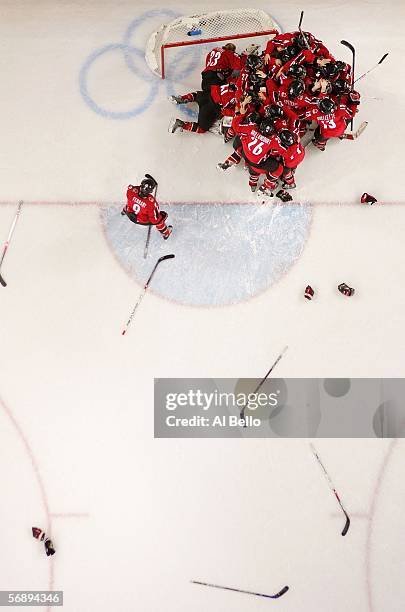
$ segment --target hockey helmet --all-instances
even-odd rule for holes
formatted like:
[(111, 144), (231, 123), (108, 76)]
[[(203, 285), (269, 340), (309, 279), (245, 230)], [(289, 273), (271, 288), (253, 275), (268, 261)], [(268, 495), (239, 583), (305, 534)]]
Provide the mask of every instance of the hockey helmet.
[(141, 182), (139, 190), (141, 197), (146, 197), (152, 193), (157, 185), (157, 184), (156, 180), (151, 176), (152, 175), (146, 174), (144, 179)]
[(305, 85), (304, 85), (303, 81), (297, 79), (297, 80), (292, 81), (288, 89), (288, 96), (290, 100), (292, 100), (300, 96), (304, 93), (305, 89)]
[(257, 55), (251, 54), (247, 56), (245, 65), (247, 70), (250, 71), (254, 71), (260, 69), (263, 65), (263, 63), (262, 58)]
[(336, 104), (331, 98), (325, 97), (326, 98), (321, 98), (318, 102), (318, 106), (320, 111), (324, 114), (329, 114), (333, 113), (336, 109)]
[(287, 148), (293, 145), (295, 141), (294, 135), (290, 130), (286, 129), (282, 129), (279, 133), (279, 138), (281, 143), (283, 147)]
[(259, 126), (259, 131), (262, 135), (267, 136), (269, 136), (274, 133), (275, 129), (274, 123), (270, 119), (266, 118), (261, 121), (261, 122)]
[(288, 74), (289, 75), (293, 76), (298, 79), (304, 79), (306, 75), (307, 72), (305, 66), (298, 64), (290, 67)]
[(265, 109), (265, 116), (273, 120), (277, 118), (283, 118), (284, 115), (283, 110), (281, 107), (275, 104), (274, 104), (267, 106)]
[(337, 66), (335, 62), (330, 62), (322, 66), (319, 67), (319, 71), (323, 78), (330, 80), (336, 78), (339, 72), (338, 66)]
[(332, 85), (333, 89), (333, 93), (338, 94), (343, 94), (348, 92), (350, 88), (349, 83), (343, 79), (336, 79), (338, 80), (334, 81)]
[(262, 117), (258, 112), (254, 111), (247, 116), (246, 121), (246, 122), (250, 124), (254, 124), (259, 125), (262, 120)]

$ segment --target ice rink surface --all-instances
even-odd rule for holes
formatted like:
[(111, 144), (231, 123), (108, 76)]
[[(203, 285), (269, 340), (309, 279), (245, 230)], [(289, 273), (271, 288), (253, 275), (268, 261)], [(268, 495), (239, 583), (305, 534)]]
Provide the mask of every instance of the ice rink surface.
[[(389, 51), (385, 64), (358, 84), (363, 100), (358, 120), (369, 120), (369, 126), (358, 141), (333, 143), (324, 154), (310, 147), (298, 174), (293, 206), (260, 205), (248, 190), (246, 174), (239, 168), (220, 175), (214, 166), (232, 150), (213, 135), (168, 135), (167, 124), (176, 111), (166, 96), (196, 89), (202, 56), (180, 52), (165, 84), (149, 72), (142, 57), (148, 35), (174, 15), (244, 6), (244, 2), (162, 4), (132, 1), (28, 2), (0, 0), (1, 111), (0, 240), (5, 240), (19, 199), (25, 202), (3, 270), (9, 286), (0, 293), (0, 456), (2, 547), (0, 589), (64, 589), (66, 611), (259, 612), (273, 608), (287, 612), (401, 612), (405, 606), (403, 513), (405, 509), (404, 443), (386, 440), (319, 440), (316, 444), (353, 519), (349, 534), (342, 539), (339, 510), (304, 440), (153, 440), (153, 377), (261, 377), (286, 343), (290, 349), (277, 367), (278, 377), (404, 377), (404, 264), (403, 85), (401, 81), (405, 8), (401, 1), (305, 2), (248, 3), (271, 13), (285, 31), (296, 29), (300, 10), (305, 10), (305, 28), (321, 38), (338, 58), (349, 60), (341, 38), (356, 45), (358, 75)], [(145, 229), (129, 226), (119, 214), (128, 184), (139, 181), (147, 171), (159, 180), (159, 199), (176, 229), (164, 246), (153, 234), (149, 259), (142, 260)], [(168, 251), (177, 257), (164, 265), (124, 339), (120, 332), (157, 257)], [(277, 602), (190, 585), (191, 578), (270, 594), (288, 583), (290, 591)], [(53, 537), (58, 554), (48, 559), (29, 533), (33, 524), (45, 528)], [(354, 299), (345, 299), (335, 288), (343, 280), (357, 289)], [(359, 204), (364, 190), (379, 198), (373, 207)], [(308, 303), (302, 293), (308, 282), (316, 289), (316, 299)]]

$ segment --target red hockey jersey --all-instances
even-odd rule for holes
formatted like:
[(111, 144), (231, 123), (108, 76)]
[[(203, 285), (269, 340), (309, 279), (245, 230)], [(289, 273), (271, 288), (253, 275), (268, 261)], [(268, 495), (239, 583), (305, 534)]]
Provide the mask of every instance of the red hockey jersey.
[(253, 124), (244, 125), (241, 121), (245, 118), (238, 116), (233, 121), (232, 126), (235, 131), (241, 138), (242, 145), (245, 158), (253, 164), (255, 165), (259, 165), (265, 161), (269, 157), (272, 146), (271, 142), (273, 138), (262, 135), (258, 130), (257, 125)]
[(319, 126), (321, 136), (325, 138), (338, 137), (344, 133), (348, 122), (353, 116), (353, 112), (348, 109), (348, 107), (342, 104), (338, 105), (336, 111), (329, 114), (325, 114), (321, 112), (316, 103), (311, 105), (301, 117), (302, 119), (311, 120), (315, 120)]
[(158, 204), (153, 195), (149, 195), (143, 198), (139, 193), (139, 186), (135, 186), (129, 185), (127, 191), (127, 202), (126, 211), (127, 213), (136, 215), (136, 223), (148, 225), (151, 224), (155, 225), (159, 222), (161, 217)]
[(230, 83), (227, 83), (223, 85), (215, 85), (211, 86), (211, 97), (215, 103), (219, 105), (221, 108), (222, 115), (233, 116), (236, 103), (236, 92), (234, 88), (230, 88)]
[(240, 58), (237, 54), (230, 50), (218, 47), (210, 51), (206, 57), (206, 64), (203, 72), (215, 70), (214, 71), (240, 70), (241, 66), (241, 62)]
[(278, 135), (274, 135), (271, 140), (272, 147), (271, 154), (274, 156), (280, 157), (284, 166), (293, 169), (297, 167), (303, 160), (305, 156), (305, 149), (299, 141), (287, 148), (282, 145)]

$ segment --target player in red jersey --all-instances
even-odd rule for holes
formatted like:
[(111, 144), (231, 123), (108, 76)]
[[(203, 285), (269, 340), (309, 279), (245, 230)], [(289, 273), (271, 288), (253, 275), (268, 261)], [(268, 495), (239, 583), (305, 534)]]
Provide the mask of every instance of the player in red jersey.
[(315, 120), (318, 124), (314, 134), (313, 143), (319, 150), (324, 151), (328, 140), (331, 138), (338, 138), (345, 132), (347, 125), (357, 111), (356, 107), (349, 107), (344, 104), (339, 104), (330, 98), (326, 97), (313, 102), (303, 115), (302, 118), (308, 120)]
[(211, 96), (215, 103), (221, 107), (221, 112), (222, 116), (233, 116), (235, 110), (236, 102), (236, 85), (234, 81), (231, 81), (223, 85), (211, 86)]
[(266, 64), (267, 64), (271, 56), (277, 55), (281, 51), (285, 48), (289, 46), (293, 45), (296, 37), (296, 32), (291, 32), (289, 33), (279, 34), (268, 41), (266, 46), (264, 59)]
[(278, 105), (272, 104), (265, 107), (265, 117), (271, 119), (274, 123), (277, 132), (283, 129), (287, 129), (291, 131), (299, 137), (299, 129), (300, 123), (298, 115), (288, 107), (282, 107)]
[(206, 58), (206, 64), (202, 74), (201, 90), (209, 92), (212, 85), (218, 85), (223, 84), (227, 77), (234, 71), (240, 70), (241, 66), (241, 60), (239, 56), (236, 52), (236, 47), (233, 43), (229, 43), (221, 47), (216, 47), (209, 52)]
[[(275, 128), (272, 120), (260, 117), (256, 112), (254, 118), (258, 124), (241, 115), (235, 117), (232, 126), (238, 136), (234, 142), (235, 151), (224, 163), (217, 166), (224, 171), (232, 165), (238, 164), (243, 157), (249, 172), (249, 185), (252, 191), (256, 191), (260, 175), (264, 173), (265, 177), (263, 185), (260, 189), (260, 195), (273, 196), (273, 192), (276, 187), (278, 180), (283, 174), (284, 166), (277, 157), (281, 157), (275, 139)], [(281, 188), (275, 195), (283, 201), (289, 201), (293, 198)]]
[[(290, 189), (294, 189), (296, 186), (294, 178), (295, 170), (305, 157), (305, 150), (296, 134), (289, 130), (284, 128), (277, 132), (274, 124), (271, 120), (267, 120), (273, 124), (274, 128), (270, 127), (267, 130), (270, 134), (267, 151), (267, 156), (264, 161), (257, 163), (249, 163), (250, 175), (250, 186), (257, 185), (260, 174), (264, 168), (271, 171), (266, 173), (266, 179), (262, 190), (265, 194), (269, 191), (273, 191), (276, 187), (278, 177), (283, 181), (283, 188)], [(242, 137), (243, 155), (246, 160), (247, 156), (244, 141)], [(259, 131), (262, 131), (267, 126), (260, 124)], [(280, 167), (275, 165), (274, 161), (280, 162), (282, 166), (280, 171)], [(252, 145), (248, 145), (249, 153), (252, 151)], [(267, 160), (271, 160), (271, 169)], [(284, 197), (283, 200), (286, 201), (291, 198)]]
[(332, 83), (332, 92), (330, 97), (338, 104), (342, 104), (348, 107), (351, 112), (353, 112), (353, 116), (357, 112), (357, 108), (360, 104), (360, 94), (355, 90), (351, 90), (350, 85), (344, 80), (338, 79)]
[(289, 108), (299, 115), (305, 108), (309, 106), (311, 102), (311, 98), (306, 94), (304, 81), (292, 77), (288, 77), (278, 89), (269, 93), (267, 103), (274, 104), (278, 104)]
[[(334, 65), (335, 63), (331, 54), (327, 57), (319, 56), (307, 49), (303, 49), (295, 56), (291, 58), (282, 66), (277, 74), (277, 78), (279, 78), (283, 75), (294, 74), (294, 68), (301, 67), (305, 68), (306, 75), (305, 79), (313, 82), (322, 75), (323, 77), (328, 70), (324, 68), (330, 64)], [(295, 73), (298, 75), (297, 70)]]
[(236, 103), (236, 86), (234, 82), (230, 82), (223, 85), (215, 85), (211, 86), (210, 92), (205, 91), (201, 91), (189, 93), (182, 96), (171, 96), (172, 101), (179, 105), (194, 102), (198, 103), (199, 109), (198, 119), (197, 122), (184, 121), (178, 118), (172, 119), (169, 125), (169, 132), (174, 133), (177, 131), (188, 131), (198, 133), (204, 133), (210, 130), (214, 123), (222, 116), (232, 116), (234, 112)]
[(283, 189), (292, 189), (296, 188), (295, 177), (294, 179), (295, 172), (299, 164), (301, 164), (305, 156), (305, 148), (301, 145), (298, 135), (291, 130), (283, 128), (276, 133), (273, 139), (272, 155), (281, 160), (283, 164), (283, 171), (281, 177)]
[(296, 47), (298, 51), (303, 50), (308, 50), (317, 57), (321, 56), (327, 58), (332, 57), (329, 51), (321, 41), (317, 39), (309, 32), (304, 32), (296, 31), (289, 33), (281, 34), (269, 41), (268, 41), (265, 52), (265, 62), (268, 63), (270, 57), (280, 53), (287, 48)]
[(251, 54), (243, 57), (243, 65), (241, 70), (237, 78), (236, 82), (237, 90), (236, 94), (239, 99), (246, 91), (247, 89), (247, 84), (250, 76), (263, 68), (263, 61), (261, 57), (256, 54)]
[(135, 186), (129, 185), (127, 191), (127, 204), (121, 214), (126, 216), (134, 223), (142, 225), (154, 225), (166, 241), (172, 232), (172, 225), (166, 226), (167, 212), (159, 210), (158, 204), (155, 198), (152, 194), (157, 186), (156, 180), (147, 173), (146, 178), (142, 180), (140, 186)]
[(337, 80), (342, 80), (346, 81), (351, 86), (351, 80), (352, 70), (350, 64), (340, 61), (329, 61), (331, 62), (322, 63), (318, 66), (316, 77), (321, 77), (326, 79), (332, 83)]

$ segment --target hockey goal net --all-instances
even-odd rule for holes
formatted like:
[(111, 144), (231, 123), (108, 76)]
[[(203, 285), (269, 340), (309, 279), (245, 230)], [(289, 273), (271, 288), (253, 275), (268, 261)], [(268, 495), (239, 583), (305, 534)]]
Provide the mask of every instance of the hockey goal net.
[(166, 65), (166, 54), (169, 49), (194, 45), (204, 45), (210, 43), (219, 43), (223, 41), (230, 41), (268, 35), (269, 37), (276, 35), (280, 29), (277, 23), (268, 14), (261, 10), (244, 8), (246, 9), (234, 9), (219, 11), (179, 18), (165, 25), (151, 35), (148, 41), (145, 56), (146, 61), (150, 69), (161, 78), (165, 78), (167, 72)]

